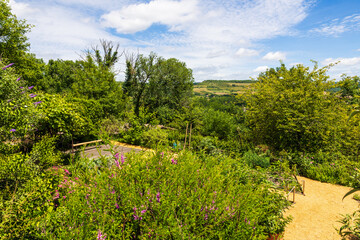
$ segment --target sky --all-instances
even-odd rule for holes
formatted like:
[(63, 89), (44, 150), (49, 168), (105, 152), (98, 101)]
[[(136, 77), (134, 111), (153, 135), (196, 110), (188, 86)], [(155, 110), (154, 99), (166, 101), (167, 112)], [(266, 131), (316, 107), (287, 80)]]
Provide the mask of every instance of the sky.
[[(127, 55), (142, 54), (147, 56), (151, 51), (164, 58), (177, 58), (193, 70), (194, 78), (197, 82), (210, 79), (229, 80), (238, 80), (256, 78), (260, 72), (272, 67), (279, 67), (281, 60), (288, 67), (300, 64), (313, 68), (315, 60), (320, 67), (337, 62), (328, 72), (332, 79), (340, 80), (343, 73), (352, 76), (360, 74), (360, 0), (145, 0), (32, 0), (9, 0), (12, 11), (19, 19), (23, 19), (34, 26), (28, 35), (31, 46), (30, 51), (46, 61), (50, 59), (78, 60), (85, 50), (100, 43), (100, 39), (108, 40), (120, 45)], [(121, 73), (117, 76), (120, 81), (124, 81), (125, 57), (123, 57), (117, 66)]]

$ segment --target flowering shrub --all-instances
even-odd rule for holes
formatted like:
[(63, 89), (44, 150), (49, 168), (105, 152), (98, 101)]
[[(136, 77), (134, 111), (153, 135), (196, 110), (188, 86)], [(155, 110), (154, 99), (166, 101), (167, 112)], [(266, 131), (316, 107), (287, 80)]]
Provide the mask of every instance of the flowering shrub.
[(0, 60), (0, 113), (0, 141), (9, 140), (13, 140), (17, 137), (22, 137), (26, 134), (30, 134), (35, 131), (34, 125), (36, 124), (37, 118), (36, 106), (39, 104), (37, 95), (32, 92), (34, 87), (35, 86), (26, 86), (26, 84), (20, 77), (16, 76), (11, 64), (5, 66)]
[(200, 158), (190, 153), (183, 153), (177, 156), (165, 153), (148, 153), (124, 156), (115, 154), (111, 167), (106, 167), (106, 163), (101, 167), (93, 169), (86, 169), (82, 172), (75, 168), (70, 168), (65, 172), (62, 182), (52, 192), (51, 200), (57, 203), (53, 211), (47, 212), (37, 224), (37, 237), (49, 239), (95, 238), (100, 239), (172, 239), (188, 238), (195, 239), (266, 239), (269, 233), (282, 231), (289, 219), (283, 217), (282, 212), (288, 205), (287, 201), (278, 193), (268, 190), (269, 186), (261, 175), (255, 175), (248, 168), (229, 158), (218, 159), (214, 157)]

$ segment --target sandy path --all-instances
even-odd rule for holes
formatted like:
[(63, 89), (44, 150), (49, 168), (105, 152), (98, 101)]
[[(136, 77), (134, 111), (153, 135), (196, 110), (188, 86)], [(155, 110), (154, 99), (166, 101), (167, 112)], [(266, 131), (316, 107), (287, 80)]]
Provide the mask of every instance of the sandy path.
[[(341, 214), (348, 214), (352, 213), (359, 208), (359, 203), (352, 199), (352, 195), (349, 196), (342, 201), (343, 197), (351, 188), (325, 183), (323, 183), (302, 177), (298, 177), (300, 183), (305, 179), (305, 196), (296, 193), (295, 199), (295, 203), (285, 214), (293, 216), (293, 221), (288, 226), (285, 231), (284, 240), (326, 240), (341, 239), (334, 228), (338, 228), (342, 225), (337, 222), (341, 218)], [(293, 199), (291, 195), (289, 199)]]

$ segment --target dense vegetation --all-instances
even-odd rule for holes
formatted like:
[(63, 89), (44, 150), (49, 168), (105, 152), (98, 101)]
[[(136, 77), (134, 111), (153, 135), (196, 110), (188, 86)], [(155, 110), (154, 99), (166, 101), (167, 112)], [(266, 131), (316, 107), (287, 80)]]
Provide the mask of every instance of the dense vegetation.
[[(126, 56), (125, 82), (117, 82), (115, 64), (122, 55), (119, 46), (105, 40), (85, 53), (81, 59), (74, 61), (58, 59), (45, 62), (29, 52), (29, 44), (25, 34), (31, 27), (11, 13), (7, 1), (0, 0), (0, 22), (5, 28), (0, 33), (0, 177), (0, 239), (72, 239), (77, 238), (96, 239), (180, 239), (184, 238), (219, 239), (267, 239), (270, 234), (282, 233), (290, 218), (283, 217), (283, 212), (290, 204), (284, 197), (281, 191), (296, 185), (291, 177), (294, 171), (313, 179), (360, 188), (358, 179), (360, 132), (358, 114), (348, 120), (351, 113), (359, 107), (359, 77), (345, 76), (338, 84), (330, 80), (326, 73), (328, 67), (318, 69), (316, 63), (313, 69), (299, 65), (288, 69), (284, 64), (260, 74), (256, 81), (252, 80), (222, 82), (211, 80), (206, 82), (208, 88), (215, 88), (220, 85), (230, 89), (246, 84), (240, 94), (202, 95), (193, 94), (194, 82), (191, 69), (175, 58), (165, 59), (154, 54)], [(111, 139), (152, 148), (156, 151), (123, 156), (111, 149), (112, 157), (89, 159), (63, 153), (73, 143), (100, 138), (107, 142)], [(348, 229), (354, 232), (359, 223), (351, 227), (349, 217), (344, 220), (343, 232)]]

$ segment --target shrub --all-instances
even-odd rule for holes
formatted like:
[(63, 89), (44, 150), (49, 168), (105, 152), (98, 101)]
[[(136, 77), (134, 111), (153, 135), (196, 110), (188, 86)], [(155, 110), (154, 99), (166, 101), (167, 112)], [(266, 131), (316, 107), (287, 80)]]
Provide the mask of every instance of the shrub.
[(130, 155), (126, 158), (115, 154), (115, 162), (111, 168), (102, 167), (84, 172), (80, 176), (69, 170), (73, 174), (66, 177), (58, 190), (59, 194), (58, 198), (59, 206), (47, 214), (38, 225), (37, 237), (50, 239), (93, 238), (99, 235), (109, 238), (162, 239), (177, 239), (181, 238), (200, 239), (266, 239), (269, 233), (281, 232), (289, 219), (283, 217), (282, 212), (289, 204), (281, 194), (269, 190), (264, 176), (254, 174), (235, 160), (227, 158), (220, 159), (212, 157), (200, 158), (188, 152), (176, 156), (169, 154), (148, 152), (141, 155)]
[(244, 161), (251, 167), (255, 167), (260, 166), (258, 167), (266, 168), (270, 166), (270, 157), (269, 157), (265, 155), (259, 155), (253, 151), (251, 150), (245, 153), (243, 157)]

